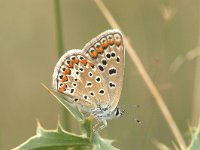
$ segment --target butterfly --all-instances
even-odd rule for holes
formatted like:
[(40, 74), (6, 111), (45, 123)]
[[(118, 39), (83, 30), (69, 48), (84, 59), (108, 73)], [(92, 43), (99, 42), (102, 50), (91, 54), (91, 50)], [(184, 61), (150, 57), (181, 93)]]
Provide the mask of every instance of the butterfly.
[(82, 50), (77, 49), (73, 49), (68, 51), (60, 58), (55, 67), (52, 78), (53, 80), (53, 89), (61, 93), (68, 98), (69, 102), (75, 104), (81, 111), (86, 112), (93, 116), (97, 121), (103, 124), (95, 131), (99, 131), (107, 126), (107, 120), (119, 117), (123, 114), (123, 111), (117, 106), (120, 98), (122, 88), (124, 72), (124, 64), (125, 54), (122, 33), (117, 29), (111, 29), (106, 31), (105, 31), (96, 37), (86, 44)]

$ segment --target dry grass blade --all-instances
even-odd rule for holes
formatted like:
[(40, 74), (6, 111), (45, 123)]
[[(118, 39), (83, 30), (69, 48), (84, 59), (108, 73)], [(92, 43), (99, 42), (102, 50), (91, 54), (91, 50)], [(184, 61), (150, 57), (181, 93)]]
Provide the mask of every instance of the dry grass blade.
[(197, 58), (196, 63), (195, 71), (194, 84), (194, 89), (193, 98), (194, 96), (193, 103), (193, 107), (192, 111), (193, 109), (192, 116), (192, 124), (193, 126), (197, 126), (198, 124), (199, 119), (200, 115), (199, 116), (200, 112), (199, 108), (200, 104), (199, 100), (200, 98), (200, 91), (199, 93), (200, 85), (200, 78), (199, 80), (200, 72), (200, 58)]
[(193, 126), (197, 126), (199, 122), (198, 123), (200, 115), (199, 107), (200, 101), (199, 103), (200, 94), (199, 90), (200, 86), (200, 78), (199, 80), (200, 72), (200, 56), (199, 58), (200, 54), (200, 29), (199, 31), (198, 43), (197, 48), (196, 55), (193, 55), (195, 56), (197, 55), (198, 56), (196, 62), (194, 82), (194, 91), (193, 96), (194, 94), (193, 105), (192, 120), (192, 124)]
[(60, 99), (47, 87), (47, 86), (42, 83), (40, 84), (54, 97), (58, 100)]
[[(125, 35), (124, 33), (124, 41), (126, 48), (127, 51), (132, 60), (136, 66), (141, 76), (145, 82), (149, 89), (156, 101), (162, 113), (170, 127), (180, 147), (183, 149), (187, 146), (186, 145), (182, 136), (172, 116), (163, 99), (161, 95), (155, 85), (152, 81), (145, 69), (141, 61), (137, 55), (135, 50), (134, 49), (128, 41)], [(112, 28), (116, 28), (120, 29), (119, 25), (117, 23), (114, 19), (109, 11), (101, 0), (95, 0), (96, 3), (99, 8), (104, 16), (107, 20), (111, 26)]]

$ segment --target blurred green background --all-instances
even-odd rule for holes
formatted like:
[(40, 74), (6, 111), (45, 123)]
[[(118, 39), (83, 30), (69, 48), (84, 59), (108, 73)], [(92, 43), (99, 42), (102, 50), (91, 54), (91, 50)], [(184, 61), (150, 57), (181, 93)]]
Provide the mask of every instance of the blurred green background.
[[(0, 77), (1, 88), (0, 113), (0, 149), (10, 149), (16, 147), (27, 139), (35, 134), (36, 124), (36, 119), (39, 119), (43, 127), (47, 129), (55, 129), (59, 118), (66, 118), (63, 114), (63, 107), (51, 96), (44, 89), (40, 83), (42, 82), (51, 88), (51, 78), (54, 67), (58, 59), (57, 33), (56, 29), (55, 8), (55, 4), (53, 0), (34, 0), (30, 1), (24, 0), (0, 0), (0, 66), (1, 70)], [(200, 13), (200, 0), (135, 0), (104, 0), (105, 4), (111, 12), (137, 52), (149, 74), (161, 93), (188, 145), (189, 142), (188, 129), (188, 124), (195, 125), (198, 121), (198, 117), (200, 106), (200, 102), (199, 92), (200, 82), (198, 78), (198, 73), (200, 69), (200, 65), (198, 65), (198, 49)], [(120, 105), (126, 109), (128, 114), (121, 118), (116, 120), (109, 121), (106, 129), (101, 132), (102, 136), (107, 138), (116, 139), (114, 145), (121, 149), (152, 150), (157, 149), (153, 141), (157, 140), (167, 145), (172, 147), (172, 142), (176, 141), (152, 96), (128, 55), (126, 55), (126, 63), (124, 84), (120, 102)], [(82, 48), (89, 40), (110, 27), (93, 0), (60, 0), (61, 19), (63, 28), (63, 39), (65, 49)], [(77, 133), (78, 124), (70, 116), (69, 120), (61, 119), (63, 124)], [(134, 118), (141, 120), (142, 124), (137, 124), (134, 120)], [(137, 103), (141, 106), (138, 110), (134, 107)]]

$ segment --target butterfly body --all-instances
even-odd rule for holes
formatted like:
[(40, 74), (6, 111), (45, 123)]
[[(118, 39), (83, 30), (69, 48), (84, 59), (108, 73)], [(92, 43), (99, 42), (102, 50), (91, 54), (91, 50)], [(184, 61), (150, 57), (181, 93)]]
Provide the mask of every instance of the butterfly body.
[(107, 120), (118, 117), (122, 114), (122, 112), (117, 105), (119, 101), (122, 88), (124, 69), (124, 48), (122, 35), (120, 31), (116, 29), (111, 29), (113, 30), (108, 30), (93, 39), (81, 50), (74, 49), (66, 52), (60, 59), (57, 63), (53, 75), (53, 88), (57, 91), (63, 94), (69, 98), (69, 102), (73, 103), (80, 109), (93, 115), (98, 121), (104, 124), (97, 130), (100, 130), (108, 125), (106, 121)]

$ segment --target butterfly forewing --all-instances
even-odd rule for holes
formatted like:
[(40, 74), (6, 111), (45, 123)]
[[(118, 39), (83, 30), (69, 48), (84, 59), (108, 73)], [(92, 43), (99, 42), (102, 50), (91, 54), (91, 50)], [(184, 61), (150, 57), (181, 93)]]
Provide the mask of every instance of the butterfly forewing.
[[(106, 87), (108, 92), (109, 92), (109, 100), (107, 100), (107, 104), (111, 106), (113, 110), (117, 106), (120, 96), (122, 88), (123, 77), (124, 71), (124, 47), (123, 42), (122, 35), (119, 30), (109, 30), (101, 34), (92, 40), (87, 44), (86, 45), (83, 50), (85, 51), (87, 56), (91, 58), (96, 66), (98, 71), (103, 77), (104, 87)], [(106, 99), (102, 99), (103, 102)]]

